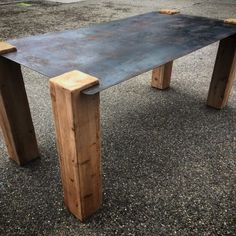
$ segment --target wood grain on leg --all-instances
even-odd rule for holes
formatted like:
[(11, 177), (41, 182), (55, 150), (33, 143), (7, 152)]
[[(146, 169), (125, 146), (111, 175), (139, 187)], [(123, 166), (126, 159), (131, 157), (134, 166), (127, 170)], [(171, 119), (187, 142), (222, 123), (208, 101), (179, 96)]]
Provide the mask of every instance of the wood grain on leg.
[(207, 105), (215, 108), (220, 109), (224, 107), (227, 103), (233, 83), (235, 77), (236, 67), (236, 35), (234, 35), (220, 41), (220, 42), (217, 55), (213, 73), (209, 91)]
[(98, 79), (78, 71), (73, 71), (54, 78), (50, 80), (50, 89), (56, 129), (57, 143), (60, 161), (62, 181), (64, 190), (64, 200), (67, 207), (74, 215), (82, 221), (95, 212), (101, 205), (102, 200), (101, 173), (100, 135), (100, 127), (99, 94), (91, 95), (85, 95), (80, 91), (98, 83)]
[(25, 89), (22, 75), (20, 65), (7, 59), (0, 57), (0, 123), (6, 143), (10, 158), (17, 162), (20, 166), (40, 156), (39, 155), (38, 148), (31, 116), (29, 106)]
[(152, 77), (151, 86), (158, 89), (162, 89), (161, 90), (169, 88), (171, 79), (171, 75), (173, 63), (173, 61), (171, 61), (159, 67), (154, 69), (152, 72)]

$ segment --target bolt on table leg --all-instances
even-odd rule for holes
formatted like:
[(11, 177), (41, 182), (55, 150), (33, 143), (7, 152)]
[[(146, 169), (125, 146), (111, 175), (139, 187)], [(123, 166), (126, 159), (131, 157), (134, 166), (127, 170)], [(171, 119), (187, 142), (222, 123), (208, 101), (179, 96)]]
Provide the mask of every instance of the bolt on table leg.
[(100, 207), (102, 202), (101, 165), (100, 140), (100, 114), (99, 105), (100, 101), (98, 93), (94, 95), (86, 95), (81, 92), (82, 90), (98, 83), (98, 79), (78, 71), (73, 71), (54, 78), (50, 80), (50, 89), (56, 129), (58, 151), (59, 153), (62, 180), (64, 192), (64, 200), (67, 207), (74, 215), (82, 221), (95, 212)]

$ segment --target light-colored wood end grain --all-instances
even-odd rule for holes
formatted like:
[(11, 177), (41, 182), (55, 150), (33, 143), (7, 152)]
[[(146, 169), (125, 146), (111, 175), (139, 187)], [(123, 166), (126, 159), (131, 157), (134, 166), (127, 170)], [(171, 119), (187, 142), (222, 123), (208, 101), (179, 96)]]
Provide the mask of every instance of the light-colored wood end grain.
[(225, 19), (224, 22), (225, 23), (232, 24), (236, 25), (236, 18), (227, 18), (229, 19)]
[(2, 55), (8, 53), (17, 51), (17, 48), (14, 46), (6, 42), (0, 42), (0, 55)]
[(97, 78), (82, 72), (75, 70), (76, 71), (71, 71), (56, 77), (50, 79), (50, 83), (52, 83), (61, 87), (62, 87), (67, 90), (72, 91), (77, 90), (81, 91), (94, 85), (96, 85), (100, 82), (99, 81)]
[(175, 9), (162, 9), (158, 11), (160, 12), (159, 13), (163, 14), (167, 14), (171, 15), (180, 13), (180, 11)]

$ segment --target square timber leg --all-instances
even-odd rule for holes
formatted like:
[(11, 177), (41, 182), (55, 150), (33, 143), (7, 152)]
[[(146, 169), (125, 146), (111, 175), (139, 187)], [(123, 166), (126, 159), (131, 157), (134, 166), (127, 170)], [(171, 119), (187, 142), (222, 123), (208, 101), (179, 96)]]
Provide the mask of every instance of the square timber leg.
[(63, 186), (65, 205), (76, 217), (82, 221), (99, 209), (102, 202), (101, 160), (100, 128), (100, 102), (99, 93), (92, 95), (85, 95), (80, 91), (98, 83), (98, 79), (78, 71), (73, 71), (54, 78), (50, 79), (50, 89), (56, 129), (57, 143), (60, 161), (61, 174)]
[(39, 153), (32, 120), (26, 93), (22, 74), (20, 65), (1, 56), (5, 53), (16, 51), (16, 48), (5, 42), (0, 42), (0, 124), (7, 147), (10, 158), (15, 161), (20, 165), (23, 165), (32, 160), (39, 157)]
[(166, 89), (170, 87), (171, 75), (172, 71), (173, 61), (171, 61), (165, 64), (160, 66), (161, 67), (155, 68), (152, 72), (152, 77), (151, 86), (158, 89), (162, 90)]
[(234, 35), (221, 40), (220, 42), (215, 63), (214, 69), (209, 90), (208, 96), (207, 105), (213, 107), (217, 109), (221, 109), (227, 104), (236, 74), (236, 35)]

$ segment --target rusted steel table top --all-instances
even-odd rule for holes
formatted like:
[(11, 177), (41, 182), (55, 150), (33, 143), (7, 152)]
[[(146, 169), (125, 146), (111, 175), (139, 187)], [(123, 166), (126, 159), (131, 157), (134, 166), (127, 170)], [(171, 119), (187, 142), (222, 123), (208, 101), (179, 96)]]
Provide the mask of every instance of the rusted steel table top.
[(200, 17), (179, 14), (175, 15), (167, 15), (154, 12), (149, 13), (111, 22), (78, 29), (61, 32), (51, 33), (7, 41), (17, 47), (17, 52), (6, 54), (5, 57), (49, 77), (53, 77), (74, 70), (78, 70), (94, 76), (98, 78), (100, 84), (90, 88), (84, 91), (85, 94), (94, 94), (121, 82), (173, 60), (231, 35), (236, 34), (236, 26), (224, 23), (223, 21)]

